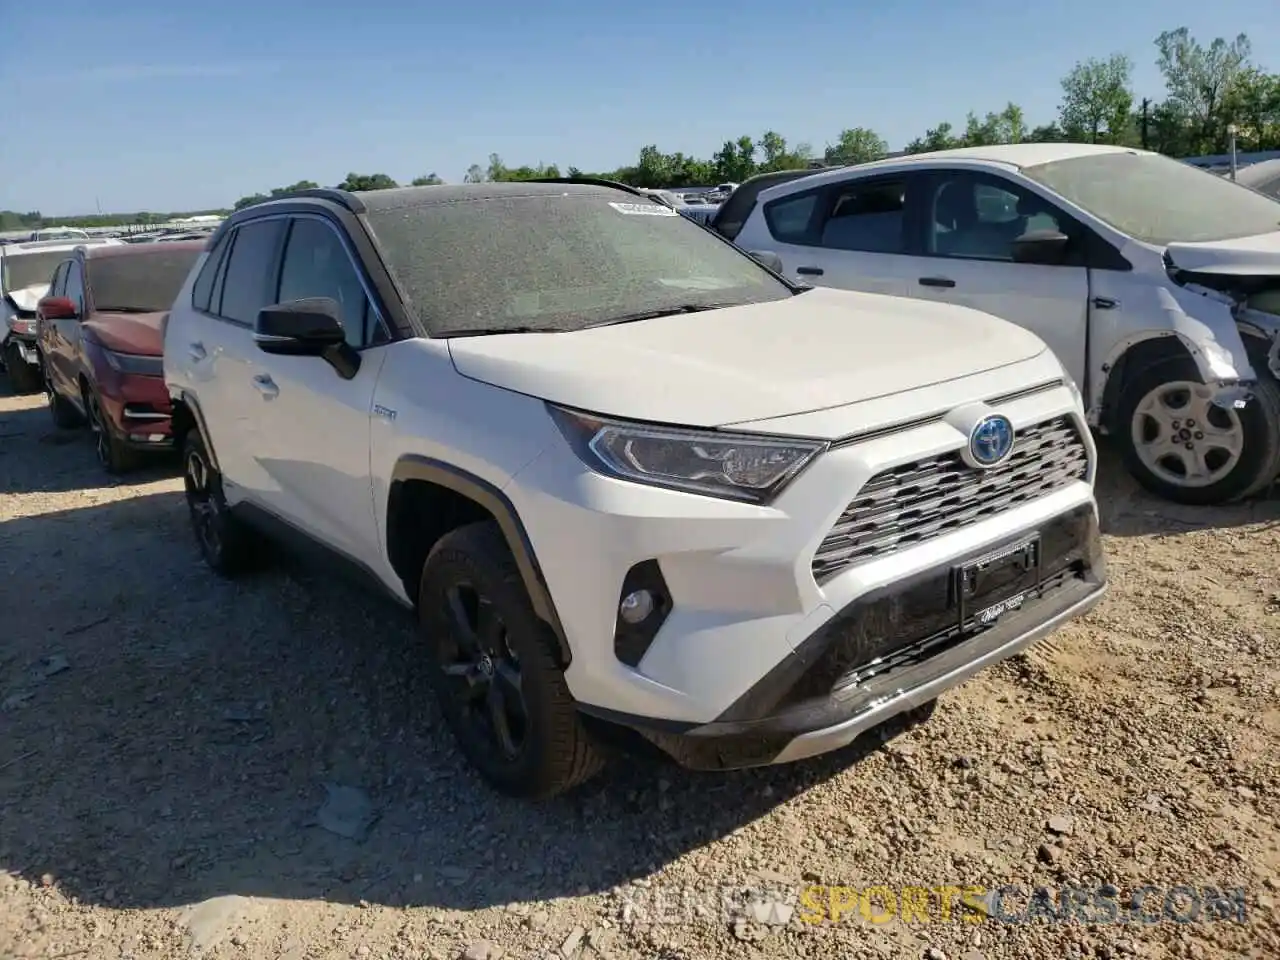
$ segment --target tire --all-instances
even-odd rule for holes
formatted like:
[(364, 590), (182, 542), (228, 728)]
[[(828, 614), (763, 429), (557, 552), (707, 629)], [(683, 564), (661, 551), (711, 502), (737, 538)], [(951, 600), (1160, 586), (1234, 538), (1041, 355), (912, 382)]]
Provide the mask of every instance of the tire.
[(40, 369), (31, 367), (21, 356), (16, 344), (10, 342), (5, 351), (5, 365), (12, 390), (17, 394), (29, 394), (38, 392), (42, 386), (42, 378)]
[(253, 531), (232, 515), (223, 494), (221, 476), (213, 466), (204, 439), (198, 429), (191, 429), (185, 436), (183, 450), (183, 476), (185, 495), (194, 535), (204, 561), (218, 575), (232, 580), (259, 567), (265, 546)]
[(48, 376), (47, 371), (42, 371), (45, 391), (48, 405), (54, 425), (60, 429), (69, 429), (82, 426), (85, 421), (80, 411), (74, 404), (57, 392)]
[(109, 420), (102, 411), (100, 400), (95, 389), (86, 383), (83, 388), (83, 398), (89, 424), (93, 434), (96, 457), (104, 470), (114, 476), (121, 476), (137, 468), (141, 458), (138, 452), (126, 446), (123, 440), (118, 436)]
[[(1270, 482), (1280, 464), (1280, 392), (1274, 380), (1264, 375), (1243, 409), (1225, 411), (1207, 404), (1209, 392), (1192, 361), (1185, 359), (1173, 359), (1144, 370), (1123, 388), (1117, 407), (1116, 433), (1127, 469), (1141, 486), (1160, 497), (1181, 504), (1202, 506), (1226, 503), (1254, 493)], [(1159, 447), (1159, 439), (1176, 441)], [(1195, 465), (1204, 475), (1194, 477)]]
[[(496, 522), (484, 521), (456, 529), (442, 537), (427, 557), (420, 580), (419, 617), (430, 660), (430, 676), (445, 718), (465, 757), (496, 790), (521, 799), (550, 799), (587, 781), (603, 767), (603, 754), (585, 729), (556, 658), (548, 627), (535, 614), (515, 561)], [(493, 690), (502, 694), (495, 708)], [(492, 631), (477, 628), (492, 623)]]

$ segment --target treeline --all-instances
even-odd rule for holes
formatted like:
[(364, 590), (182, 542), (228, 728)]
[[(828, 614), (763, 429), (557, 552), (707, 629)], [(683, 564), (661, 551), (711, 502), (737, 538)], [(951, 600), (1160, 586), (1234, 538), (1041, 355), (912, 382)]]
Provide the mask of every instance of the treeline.
[[(1250, 39), (1244, 34), (1203, 44), (1184, 27), (1161, 33), (1154, 42), (1155, 60), (1165, 85), (1163, 98), (1139, 98), (1133, 87), (1133, 61), (1121, 53), (1079, 61), (1061, 81), (1062, 95), (1056, 118), (1032, 127), (1021, 107), (1011, 101), (995, 111), (969, 113), (959, 125), (943, 120), (905, 146), (906, 153), (1003, 143), (1070, 141), (1140, 146), (1178, 157), (1227, 153), (1233, 126), (1239, 151), (1280, 150), (1280, 76), (1253, 62)], [(810, 166), (862, 163), (888, 155), (889, 145), (874, 130), (854, 125), (818, 150), (808, 143), (791, 144), (777, 131), (728, 140), (709, 158), (662, 151), (653, 143), (642, 148), (635, 163), (612, 170), (589, 173), (571, 165), (563, 174), (597, 176), (645, 187), (687, 187), (739, 182), (757, 173)], [(0, 212), (0, 229), (61, 225), (87, 226), (160, 220), (191, 214), (131, 214), (124, 218), (79, 217), (45, 220), (37, 213)], [(491, 154), (487, 165), (473, 164), (464, 177), (465, 182), (514, 181), (562, 175), (557, 164), (508, 166), (498, 154)], [(354, 191), (390, 188), (400, 185), (386, 173), (351, 173), (337, 187)], [(237, 200), (236, 209), (318, 184), (305, 180)], [(412, 179), (413, 186), (443, 183), (435, 172)]]
[(201, 215), (225, 215), (230, 211), (226, 209), (210, 209), (165, 213), (141, 212), (83, 215), (63, 217), (46, 217), (38, 211), (20, 212), (0, 209), (0, 231), (35, 230), (54, 227), (72, 227), (87, 228), (158, 224), (167, 222), (173, 219)]

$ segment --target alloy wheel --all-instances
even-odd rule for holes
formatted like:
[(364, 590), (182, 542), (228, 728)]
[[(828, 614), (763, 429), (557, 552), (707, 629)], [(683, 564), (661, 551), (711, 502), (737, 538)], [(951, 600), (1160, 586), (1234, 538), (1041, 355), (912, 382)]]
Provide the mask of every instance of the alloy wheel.
[(221, 548), (221, 538), (219, 530), (219, 505), (214, 494), (212, 470), (200, 452), (194, 450), (188, 452), (184, 468), (184, 484), (187, 501), (193, 525), (202, 549), (209, 557), (217, 557)]
[(1244, 432), (1239, 415), (1235, 410), (1222, 408), (1212, 402), (1212, 394), (1209, 386), (1191, 381), (1172, 381), (1160, 385), (1145, 395), (1134, 410), (1130, 428), (1134, 449), (1142, 463), (1162, 481), (1181, 487), (1207, 487), (1222, 480), (1235, 468), (1244, 452)]
[(529, 729), (529, 715), (523, 692), (519, 659), (513, 653), (508, 642), (507, 627), (494, 605), (471, 584), (459, 583), (450, 588), (445, 594), (447, 637), (441, 638), (440, 668), (450, 682), (451, 692), (465, 721), (510, 760), (520, 755)]
[(99, 403), (95, 394), (91, 391), (86, 394), (86, 404), (89, 414), (89, 424), (94, 436), (95, 448), (95, 453), (100, 464), (109, 470), (112, 465), (110, 437)]

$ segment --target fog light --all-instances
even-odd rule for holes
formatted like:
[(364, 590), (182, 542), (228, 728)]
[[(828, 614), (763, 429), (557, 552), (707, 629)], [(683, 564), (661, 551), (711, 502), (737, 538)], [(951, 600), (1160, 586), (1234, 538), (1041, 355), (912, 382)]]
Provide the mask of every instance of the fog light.
[(626, 623), (634, 625), (643, 622), (653, 611), (655, 607), (655, 601), (653, 595), (649, 590), (641, 589), (629, 593), (622, 599), (619, 609), (620, 616)]

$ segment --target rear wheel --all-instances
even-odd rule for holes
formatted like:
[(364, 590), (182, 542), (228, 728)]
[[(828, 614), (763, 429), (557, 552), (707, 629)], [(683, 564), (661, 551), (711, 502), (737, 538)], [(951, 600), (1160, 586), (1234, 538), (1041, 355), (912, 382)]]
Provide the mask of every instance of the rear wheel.
[(37, 392), (41, 389), (42, 381), (40, 370), (28, 364), (21, 354), (17, 344), (11, 342), (5, 349), (4, 361), (12, 389), (17, 394), (28, 394)]
[(420, 618), (431, 661), (431, 677), (444, 715), (464, 755), (495, 788), (508, 795), (531, 799), (552, 797), (583, 783), (603, 767), (602, 755), (584, 727), (566, 683), (546, 626), (534, 612), (514, 559), (496, 522), (484, 521), (453, 530), (436, 544), (424, 564), (420, 586)]
[(57, 392), (50, 379), (47, 370), (42, 370), (45, 392), (48, 405), (54, 425), (62, 430), (81, 426), (84, 422), (83, 416), (73, 403)]
[(1209, 505), (1227, 502), (1252, 493), (1270, 482), (1280, 464), (1280, 388), (1265, 374), (1242, 409), (1225, 409), (1212, 403), (1213, 389), (1203, 383), (1192, 361), (1180, 359), (1162, 363), (1141, 373), (1123, 389), (1118, 408), (1118, 431), (1123, 455), (1128, 469), (1143, 487), (1168, 500), (1189, 505)]
[(183, 448), (184, 468), (183, 472), (185, 495), (193, 531), (202, 556), (208, 566), (221, 576), (233, 578), (258, 566), (263, 546), (255, 534), (231, 513), (223, 494), (221, 476), (214, 466), (199, 429), (192, 429), (186, 435)]

